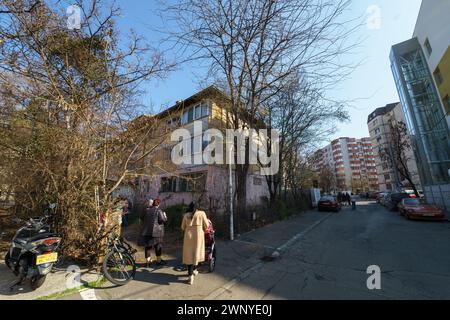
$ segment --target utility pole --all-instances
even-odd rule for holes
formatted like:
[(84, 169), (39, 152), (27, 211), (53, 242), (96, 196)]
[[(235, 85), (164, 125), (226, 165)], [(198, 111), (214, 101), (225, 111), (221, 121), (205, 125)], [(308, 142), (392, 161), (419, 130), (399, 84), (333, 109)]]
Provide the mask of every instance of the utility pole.
[(234, 239), (234, 223), (233, 202), (233, 187), (232, 182), (233, 184), (232, 173), (232, 162), (233, 144), (229, 147), (228, 160), (228, 171), (229, 179), (228, 183), (229, 191), (229, 197), (230, 217), (230, 240), (233, 241)]

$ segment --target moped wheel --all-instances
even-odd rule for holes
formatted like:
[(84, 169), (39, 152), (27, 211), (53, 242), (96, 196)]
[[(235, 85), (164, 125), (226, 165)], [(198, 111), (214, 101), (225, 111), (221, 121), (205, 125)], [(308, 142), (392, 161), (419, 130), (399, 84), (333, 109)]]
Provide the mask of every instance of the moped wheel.
[(46, 279), (46, 275), (39, 275), (31, 278), (31, 287), (33, 291), (41, 287), (44, 283)]
[(8, 268), (11, 269), (11, 266), (9, 261), (10, 259), (10, 252), (8, 251), (5, 257), (5, 263)]

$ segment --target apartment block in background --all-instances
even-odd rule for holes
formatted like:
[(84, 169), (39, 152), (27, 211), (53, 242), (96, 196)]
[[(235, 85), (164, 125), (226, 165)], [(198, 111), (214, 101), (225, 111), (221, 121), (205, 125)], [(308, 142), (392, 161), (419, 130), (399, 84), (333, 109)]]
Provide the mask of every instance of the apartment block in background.
[(319, 173), (323, 166), (327, 166), (334, 170), (335, 177), (335, 191), (351, 191), (355, 193), (377, 191), (378, 189), (378, 182), (376, 165), (371, 138), (365, 138), (359, 139), (346, 137), (334, 140), (331, 144), (317, 151), (313, 157), (315, 170)]
[[(407, 180), (403, 180), (394, 166), (387, 161), (383, 159), (381, 155), (384, 150), (389, 150), (391, 137), (391, 123), (406, 122), (401, 104), (399, 103), (393, 103), (377, 109), (368, 116), (368, 127), (372, 141), (373, 148), (375, 153), (376, 164), (378, 176), (379, 190), (383, 192), (386, 191), (394, 191), (403, 189), (410, 189), (411, 185)], [(412, 150), (410, 150), (405, 152), (405, 158), (409, 160), (407, 165), (414, 184), (420, 190), (421, 188), (416, 161)]]

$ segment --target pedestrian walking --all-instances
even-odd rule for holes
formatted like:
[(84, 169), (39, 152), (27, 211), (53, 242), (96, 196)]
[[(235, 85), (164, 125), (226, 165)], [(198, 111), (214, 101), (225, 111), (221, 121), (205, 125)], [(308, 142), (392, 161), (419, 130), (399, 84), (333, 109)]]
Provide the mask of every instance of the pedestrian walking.
[(196, 204), (192, 202), (183, 218), (181, 228), (184, 232), (183, 251), (183, 264), (187, 265), (189, 278), (188, 282), (191, 286), (194, 282), (194, 277), (198, 275), (197, 267), (200, 263), (205, 261), (205, 232), (210, 225), (205, 212), (198, 210)]
[(352, 209), (353, 211), (356, 210), (356, 194), (355, 196), (352, 192), (351, 199)]
[(129, 210), (129, 202), (127, 198), (123, 197), (122, 200), (122, 224), (124, 227), (128, 227), (129, 224), (128, 220)]
[(156, 264), (160, 266), (166, 264), (166, 262), (162, 260), (162, 250), (164, 234), (164, 225), (167, 221), (166, 213), (162, 211), (159, 207), (161, 203), (160, 199), (155, 199), (152, 203), (152, 205), (147, 207), (143, 212), (140, 217), (141, 221), (141, 228), (139, 244), (140, 245), (145, 247), (145, 256), (147, 263), (147, 267), (149, 267), (152, 261), (152, 257), (151, 252), (153, 248), (155, 251), (156, 259)]
[(348, 193), (346, 193), (346, 198), (348, 206), (352, 205), (351, 204), (351, 195)]

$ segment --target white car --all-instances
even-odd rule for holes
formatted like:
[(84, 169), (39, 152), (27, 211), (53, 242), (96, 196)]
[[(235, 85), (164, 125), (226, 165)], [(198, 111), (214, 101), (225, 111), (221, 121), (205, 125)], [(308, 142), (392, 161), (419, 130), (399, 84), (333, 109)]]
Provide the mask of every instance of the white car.
[[(405, 190), (405, 193), (409, 194), (411, 198), (416, 198), (416, 196), (413, 190)], [(422, 190), (418, 190), (418, 192), (421, 200), (422, 199), (424, 198), (424, 194)]]

